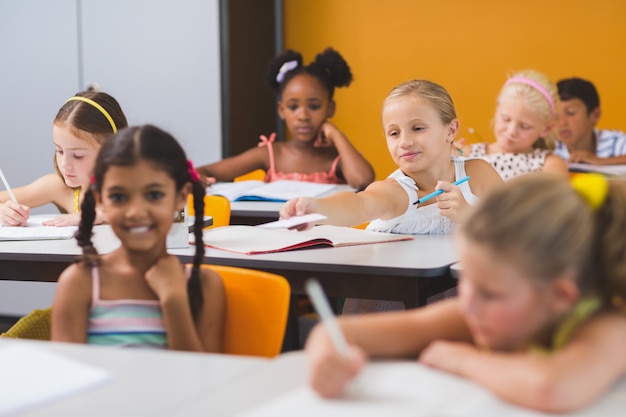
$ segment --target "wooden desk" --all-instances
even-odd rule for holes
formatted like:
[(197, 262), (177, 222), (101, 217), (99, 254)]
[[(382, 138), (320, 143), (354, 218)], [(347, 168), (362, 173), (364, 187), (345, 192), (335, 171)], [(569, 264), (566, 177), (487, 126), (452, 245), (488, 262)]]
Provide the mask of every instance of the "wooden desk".
[[(210, 394), (186, 405), (173, 413), (171, 417), (186, 417), (202, 415), (220, 415), (235, 415), (243, 417), (308, 416), (340, 417), (359, 416), (431, 417), (435, 416), (460, 417), (499, 417), (504, 416), (527, 417), (547, 417), (548, 415), (506, 403), (481, 386), (469, 380), (420, 365), (414, 361), (381, 361), (369, 363), (353, 383), (350, 393), (341, 399), (323, 400), (308, 387), (306, 358), (302, 352), (290, 352), (271, 361), (270, 365), (239, 379), (236, 384), (226, 384)], [(576, 413), (558, 415), (582, 417), (622, 417), (626, 408), (626, 379), (623, 379), (603, 397), (589, 407)]]
[(0, 342), (0, 356), (4, 347), (18, 345), (32, 347), (61, 355), (73, 360), (92, 365), (110, 372), (111, 378), (103, 383), (67, 398), (61, 398), (32, 409), (20, 415), (25, 417), (48, 416), (169, 416), (180, 408), (216, 391), (226, 385), (235, 386), (238, 380), (270, 364), (269, 359), (229, 355), (222, 355), (136, 349), (130, 349), (49, 342), (24, 341), (2, 338)]

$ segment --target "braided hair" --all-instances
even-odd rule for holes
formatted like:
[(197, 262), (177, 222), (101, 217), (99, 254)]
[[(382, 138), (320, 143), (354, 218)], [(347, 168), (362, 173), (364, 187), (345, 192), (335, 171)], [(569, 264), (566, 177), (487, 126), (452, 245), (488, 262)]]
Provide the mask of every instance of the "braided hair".
[[(152, 125), (125, 128), (105, 141), (96, 159), (92, 184), (85, 194), (81, 207), (81, 220), (75, 236), (84, 254), (76, 260), (90, 266), (98, 265), (99, 255), (92, 241), (93, 227), (96, 216), (95, 193), (101, 193), (104, 176), (110, 166), (131, 166), (142, 160), (147, 160), (166, 172), (174, 181), (177, 193), (188, 183), (191, 183), (195, 213), (204, 213), (204, 204), (205, 188), (198, 180), (195, 172), (189, 163), (182, 147), (170, 134)], [(203, 223), (203, 215), (196, 215), (193, 227), (196, 245), (191, 276), (188, 282), (188, 295), (191, 309), (195, 318), (203, 303), (200, 278), (200, 266), (203, 262), (205, 252), (202, 229)]]

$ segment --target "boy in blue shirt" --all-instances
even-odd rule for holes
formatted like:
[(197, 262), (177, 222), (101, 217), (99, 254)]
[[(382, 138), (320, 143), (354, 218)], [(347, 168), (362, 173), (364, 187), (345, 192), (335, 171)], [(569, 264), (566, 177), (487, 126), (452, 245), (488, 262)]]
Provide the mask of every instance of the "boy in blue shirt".
[(599, 96), (595, 87), (591, 82), (580, 78), (561, 79), (557, 84), (558, 93), (560, 101), (556, 128), (559, 138), (554, 152), (566, 161), (573, 163), (577, 162), (600, 165), (626, 164), (626, 133), (616, 130), (602, 130), (595, 127), (601, 115)]

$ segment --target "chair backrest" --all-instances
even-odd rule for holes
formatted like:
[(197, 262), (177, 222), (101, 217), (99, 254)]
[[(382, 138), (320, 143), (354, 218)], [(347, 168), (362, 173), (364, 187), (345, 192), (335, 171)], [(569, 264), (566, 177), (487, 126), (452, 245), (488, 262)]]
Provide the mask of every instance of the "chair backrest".
[(266, 272), (243, 268), (213, 265), (202, 265), (220, 274), (225, 287), (226, 297), (226, 318), (224, 328), (224, 338), (223, 349), (224, 353), (232, 354), (273, 357), (279, 354), (281, 350), (287, 322), (290, 298), (290, 287), (288, 281), (282, 276)]
[[(204, 229), (229, 225), (231, 212), (230, 202), (226, 197), (215, 195), (205, 195), (204, 202), (205, 207), (204, 212), (204, 216), (212, 216), (213, 220), (213, 225)], [(193, 206), (193, 197), (190, 195), (188, 199), (188, 216), (195, 216), (195, 210)]]
[(51, 340), (51, 308), (47, 308), (45, 309), (37, 309), (32, 311), (18, 320), (13, 326), (4, 333), (1, 334), (0, 337), (7, 337), (24, 339)]
[(255, 180), (264, 181), (267, 172), (261, 169), (258, 169), (242, 175), (233, 179), (234, 182), (250, 180)]

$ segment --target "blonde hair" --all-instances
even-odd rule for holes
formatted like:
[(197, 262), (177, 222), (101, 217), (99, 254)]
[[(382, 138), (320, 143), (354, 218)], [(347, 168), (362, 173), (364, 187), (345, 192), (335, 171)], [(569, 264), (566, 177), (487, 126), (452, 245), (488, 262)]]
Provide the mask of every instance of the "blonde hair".
[(437, 112), (441, 120), (444, 124), (448, 124), (457, 118), (453, 102), (451, 97), (445, 88), (440, 85), (430, 81), (424, 80), (411, 80), (398, 85), (389, 92), (383, 103), (383, 109), (392, 101), (398, 98), (408, 96), (416, 99), (427, 100)]
[(608, 180), (608, 194), (601, 206), (595, 209), (563, 178), (546, 173), (537, 173), (517, 177), (493, 190), (475, 206), (461, 226), (461, 232), (469, 241), (489, 247), (499, 258), (507, 260), (525, 275), (547, 283), (568, 270), (576, 273), (582, 295), (598, 294), (608, 306), (616, 296), (626, 300), (626, 209), (626, 181), (615, 179)]
[[(545, 75), (535, 70), (527, 69), (515, 73), (507, 79), (512, 81), (515, 77), (529, 80), (532, 83), (516, 82), (505, 82), (497, 98), (497, 104), (508, 98), (522, 98), (527, 106), (538, 113), (546, 124), (554, 120), (555, 116), (555, 111), (554, 107), (558, 97), (556, 85)], [(533, 144), (533, 148), (547, 149), (554, 150), (557, 137), (551, 129), (545, 137), (540, 138)], [(543, 89), (543, 91), (530, 84), (535, 83)], [(548, 94), (552, 101), (550, 102), (543, 92)]]

